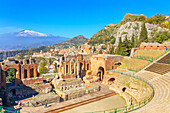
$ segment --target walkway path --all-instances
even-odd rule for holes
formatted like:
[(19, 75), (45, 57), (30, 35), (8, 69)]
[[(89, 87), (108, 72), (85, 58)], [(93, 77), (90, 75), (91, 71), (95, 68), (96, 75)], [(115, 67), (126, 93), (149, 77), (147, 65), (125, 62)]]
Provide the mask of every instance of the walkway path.
[(103, 111), (107, 109), (113, 109), (111, 108), (121, 107), (125, 105), (126, 105), (126, 104), (123, 98), (118, 95), (114, 95), (116, 96), (112, 96), (98, 101), (94, 102), (84, 105), (83, 105), (79, 107), (74, 108), (60, 113), (83, 113), (88, 112), (99, 111)]

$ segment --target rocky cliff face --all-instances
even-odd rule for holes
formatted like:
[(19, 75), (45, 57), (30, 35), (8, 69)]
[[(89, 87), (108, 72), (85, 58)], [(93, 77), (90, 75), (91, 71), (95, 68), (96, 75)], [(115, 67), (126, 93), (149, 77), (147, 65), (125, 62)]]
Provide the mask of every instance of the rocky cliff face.
[(116, 40), (115, 44), (118, 45), (119, 37), (121, 37), (123, 42), (123, 40), (124, 40), (127, 35), (127, 37), (130, 41), (131, 39), (131, 38), (134, 34), (135, 38), (138, 38), (139, 39), (141, 28), (142, 22), (127, 22), (126, 24), (122, 25), (121, 25), (116, 34), (115, 33)]
[[(107, 42), (102, 40), (107, 40), (112, 36), (113, 36), (117, 39), (116, 40), (115, 44), (118, 45), (119, 39), (119, 37), (121, 37), (123, 41), (127, 35), (127, 37), (130, 41), (133, 35), (135, 36), (133, 37), (139, 39), (141, 30), (141, 26), (144, 22), (145, 19), (147, 19), (147, 17), (143, 15), (136, 15), (128, 14), (124, 16), (123, 20), (119, 21), (121, 22), (115, 25), (111, 24), (105, 26), (105, 28), (101, 30), (92, 36), (89, 41), (89, 44), (106, 43), (109, 43), (109, 41)], [(153, 38), (156, 32), (163, 31), (169, 31), (169, 29), (160, 27), (159, 25), (155, 24), (145, 23), (145, 27), (147, 31), (148, 39), (149, 39)], [(134, 19), (136, 18), (143, 18), (141, 19)]]

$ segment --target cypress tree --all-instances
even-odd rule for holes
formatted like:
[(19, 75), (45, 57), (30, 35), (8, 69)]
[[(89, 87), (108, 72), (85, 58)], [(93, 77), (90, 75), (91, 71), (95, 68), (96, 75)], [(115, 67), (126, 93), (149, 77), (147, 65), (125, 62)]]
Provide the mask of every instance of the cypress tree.
[(122, 55), (126, 55), (126, 56), (130, 55), (131, 49), (132, 49), (132, 45), (131, 41), (127, 39), (127, 36), (126, 36), (122, 44)]
[(114, 54), (114, 47), (112, 46), (113, 47), (109, 49), (109, 54)]
[(145, 24), (144, 22), (141, 26), (141, 30), (139, 39), (140, 43), (143, 42), (148, 42), (147, 32), (146, 29)]
[(133, 33), (131, 41), (132, 43), (132, 47), (135, 47), (135, 42), (134, 35)]
[(122, 54), (122, 42), (121, 37), (119, 37), (119, 41), (118, 46), (116, 49), (115, 53), (118, 54)]

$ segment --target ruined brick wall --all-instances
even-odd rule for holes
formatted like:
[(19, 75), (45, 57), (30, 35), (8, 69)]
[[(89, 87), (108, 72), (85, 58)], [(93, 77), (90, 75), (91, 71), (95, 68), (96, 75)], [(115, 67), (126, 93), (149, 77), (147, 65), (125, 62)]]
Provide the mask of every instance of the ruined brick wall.
[(103, 67), (105, 72), (106, 70), (106, 63), (105, 58), (101, 57), (93, 57), (93, 55), (90, 59), (91, 63), (91, 70), (94, 72), (91, 74), (97, 74), (98, 72), (99, 67)]
[(107, 58), (106, 65), (106, 70), (107, 70), (115, 69), (119, 66), (114, 64), (117, 62), (120, 62), (114, 58), (110, 57), (112, 58)]
[(161, 45), (142, 45), (141, 44), (140, 49), (151, 50), (166, 50), (166, 46), (169, 51), (170, 49), (170, 45), (165, 45), (167, 46)]
[(38, 78), (36, 79), (25, 80), (21, 82), (25, 85), (27, 85), (39, 82), (39, 83), (43, 83), (43, 79), (41, 78)]

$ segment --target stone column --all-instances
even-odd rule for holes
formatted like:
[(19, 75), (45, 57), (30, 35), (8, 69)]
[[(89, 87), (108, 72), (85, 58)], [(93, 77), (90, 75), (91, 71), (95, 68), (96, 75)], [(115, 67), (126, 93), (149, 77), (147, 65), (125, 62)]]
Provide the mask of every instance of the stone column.
[(38, 77), (37, 76), (37, 64), (34, 64), (34, 78)]
[(62, 57), (60, 57), (60, 58), (59, 62), (60, 60), (59, 67), (59, 75), (60, 75), (64, 74), (62, 72), (62, 66), (61, 68), (62, 62)]
[(79, 62), (77, 60), (77, 76), (79, 79)]
[(6, 78), (5, 71), (2, 71), (2, 87), (6, 87)]
[(74, 61), (74, 74), (76, 74), (76, 63)]
[(62, 75), (62, 70), (61, 65), (60, 63), (59, 70), (59, 75)]
[(24, 79), (24, 67), (22, 63), (21, 68), (21, 79)]
[(70, 63), (70, 74), (72, 74), (72, 69), (71, 60)]
[(67, 74), (66, 69), (66, 62), (64, 62), (64, 63), (65, 75)]
[(27, 70), (27, 78), (30, 78), (30, 65), (28, 65)]
[(18, 70), (16, 72), (16, 79), (20, 79), (20, 75), (19, 77), (20, 74)]

